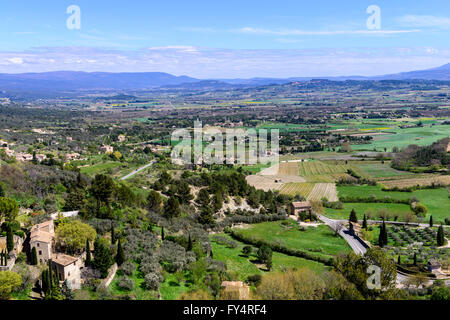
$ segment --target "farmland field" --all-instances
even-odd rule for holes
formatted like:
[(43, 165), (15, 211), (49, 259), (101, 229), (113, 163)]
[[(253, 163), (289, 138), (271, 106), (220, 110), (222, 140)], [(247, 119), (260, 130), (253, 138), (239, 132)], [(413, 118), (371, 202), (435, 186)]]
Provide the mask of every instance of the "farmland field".
[[(337, 188), (339, 197), (368, 197), (372, 195), (380, 199), (387, 197), (394, 199), (404, 200), (414, 197), (418, 199), (423, 204), (428, 208), (428, 213), (425, 219), (432, 215), (435, 221), (444, 222), (446, 218), (450, 218), (450, 204), (449, 193), (446, 188), (417, 190), (412, 192), (395, 192), (391, 191), (387, 192), (381, 190), (380, 186), (338, 186)], [(394, 204), (384, 204), (388, 210), (396, 210)], [(365, 204), (369, 207), (377, 204)], [(335, 213), (327, 209), (327, 213)], [(351, 204), (345, 204), (346, 209)], [(402, 206), (408, 207), (409, 206), (399, 204)]]
[(429, 145), (438, 140), (450, 136), (450, 125), (427, 125), (423, 127), (415, 127), (402, 129), (398, 128), (391, 130), (392, 134), (377, 136), (374, 139), (370, 144), (352, 145), (352, 150), (372, 150), (375, 148), (380, 151), (386, 147), (388, 151), (392, 151), (393, 147), (403, 148), (411, 144), (421, 145), (419, 146)]
[(450, 184), (450, 175), (446, 175), (448, 176), (431, 176), (428, 178), (418, 178), (404, 179), (385, 181), (382, 182), (383, 185), (389, 188), (398, 187), (402, 188), (407, 187), (411, 187), (419, 185), (422, 186), (427, 186), (432, 184), (433, 183), (439, 183), (443, 184), (448, 185)]
[(308, 200), (315, 201), (321, 201), (322, 198), (327, 198), (329, 202), (330, 201), (334, 202), (338, 201), (337, 192), (336, 187), (334, 183), (317, 183), (307, 198)]
[(303, 196), (306, 198), (309, 196), (315, 185), (312, 183), (289, 183), (284, 185), (280, 192), (283, 194), (292, 195), (292, 196), (299, 195)]
[(409, 176), (414, 176), (413, 173), (396, 170), (392, 168), (388, 162), (383, 164), (380, 162), (357, 162), (359, 163), (354, 165), (359, 168), (367, 175), (372, 178), (386, 178), (404, 176), (408, 177)]
[(334, 182), (342, 178), (347, 177), (347, 170), (351, 168), (351, 166), (346, 164), (342, 161), (310, 161), (306, 162), (298, 162), (299, 170), (299, 175), (305, 178), (309, 182)]

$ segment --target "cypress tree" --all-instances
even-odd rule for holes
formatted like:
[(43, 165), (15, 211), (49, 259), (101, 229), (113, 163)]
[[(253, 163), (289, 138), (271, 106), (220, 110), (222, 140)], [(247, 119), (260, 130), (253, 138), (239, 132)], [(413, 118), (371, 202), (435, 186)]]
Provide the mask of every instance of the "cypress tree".
[(433, 227), (433, 216), (432, 215), (430, 216), (429, 225), (431, 227)]
[(8, 260), (8, 252), (5, 251), (4, 254), (4, 265), (7, 266)]
[(87, 267), (91, 265), (91, 253), (89, 239), (87, 239), (86, 242), (86, 253), (85, 266)]
[(383, 222), (383, 241), (384, 245), (387, 245), (388, 243), (388, 239), (387, 230), (384, 219)]
[(125, 260), (124, 252), (122, 247), (121, 245), (121, 241), (119, 237), (118, 242), (117, 252), (116, 259), (115, 259), (118, 266), (121, 266)]
[(441, 225), (439, 227), (437, 234), (437, 245), (439, 246), (443, 246), (445, 244), (445, 240), (443, 227), (441, 223)]
[(398, 258), (397, 264), (399, 264), (400, 266), (401, 262), (401, 255), (399, 255)]
[(47, 294), (49, 290), (48, 277), (48, 270), (44, 270), (42, 273), (42, 291), (46, 294)]
[(380, 227), (380, 231), (378, 240), (378, 244), (380, 247), (384, 247), (384, 222)]
[(115, 244), (116, 240), (115, 237), (115, 233), (114, 226), (112, 223), (111, 230), (111, 243), (114, 244)]
[(365, 214), (364, 213), (363, 222), (362, 228), (367, 230), (367, 219)]
[(353, 223), (350, 222), (349, 225), (349, 232), (352, 236), (354, 234), (354, 230)]
[(414, 253), (413, 262), (414, 266), (417, 266), (417, 255), (418, 254)]
[(357, 214), (356, 216), (356, 212), (353, 208), (352, 210), (349, 217), (349, 221), (351, 222), (358, 223)]
[(33, 247), (32, 252), (31, 261), (32, 265), (36, 265), (38, 264), (37, 251), (35, 247)]
[(191, 251), (193, 246), (192, 241), (190, 234), (189, 234), (187, 247), (187, 251)]
[(0, 252), (0, 266), (4, 266), (3, 261), (3, 252), (4, 251)]
[(8, 253), (12, 251), (14, 248), (14, 236), (12, 230), (13, 229), (9, 226), (8, 225), (7, 234), (7, 249)]
[(161, 232), (161, 240), (164, 240), (165, 236), (164, 227), (162, 227)]

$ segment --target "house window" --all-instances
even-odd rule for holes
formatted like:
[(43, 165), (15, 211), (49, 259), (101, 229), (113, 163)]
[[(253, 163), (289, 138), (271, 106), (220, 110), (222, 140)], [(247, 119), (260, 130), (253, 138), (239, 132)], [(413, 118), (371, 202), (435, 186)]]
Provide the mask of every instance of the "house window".
[(40, 249), (39, 251), (39, 255), (42, 255), (42, 251)]
[(41, 244), (37, 243), (37, 247), (41, 246), (39, 245)]

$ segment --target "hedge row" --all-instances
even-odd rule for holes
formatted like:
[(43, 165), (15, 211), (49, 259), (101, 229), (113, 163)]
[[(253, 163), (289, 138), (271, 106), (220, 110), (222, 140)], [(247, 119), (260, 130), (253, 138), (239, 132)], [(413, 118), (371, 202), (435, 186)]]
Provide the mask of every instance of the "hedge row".
[(410, 200), (408, 199), (400, 199), (386, 198), (366, 197), (340, 197), (340, 201), (344, 203), (389, 203), (406, 204), (410, 204)]

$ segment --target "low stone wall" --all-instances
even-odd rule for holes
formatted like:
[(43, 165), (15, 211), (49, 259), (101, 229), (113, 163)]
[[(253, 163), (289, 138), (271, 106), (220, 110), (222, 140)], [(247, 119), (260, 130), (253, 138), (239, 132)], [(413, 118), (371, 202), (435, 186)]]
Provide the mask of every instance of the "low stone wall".
[(99, 285), (106, 288), (107, 287), (110, 285), (116, 274), (118, 267), (116, 263), (110, 268), (108, 275), (105, 279), (103, 279), (101, 284)]

